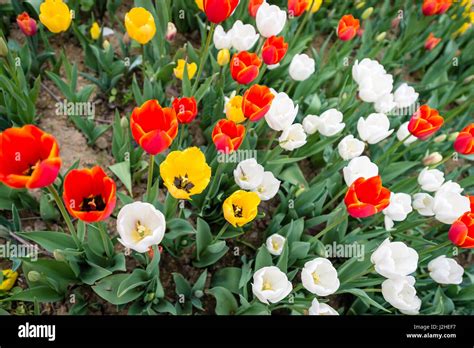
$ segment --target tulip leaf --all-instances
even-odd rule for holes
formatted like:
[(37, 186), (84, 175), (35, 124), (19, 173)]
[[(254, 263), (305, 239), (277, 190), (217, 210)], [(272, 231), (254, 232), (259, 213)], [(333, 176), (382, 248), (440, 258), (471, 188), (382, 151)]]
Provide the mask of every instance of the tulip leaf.
[(273, 265), (272, 258), (265, 245), (264, 245), (260, 247), (255, 260), (255, 264), (254, 271), (256, 271), (264, 267), (271, 266)]
[(18, 301), (33, 302), (37, 301), (43, 303), (51, 303), (60, 301), (63, 297), (55, 291), (49, 287), (44, 285), (33, 287), (26, 289), (13, 295), (6, 300), (11, 301)]
[(361, 299), (361, 301), (362, 301), (367, 304), (375, 307), (387, 313), (391, 313), (391, 311), (385, 308), (369, 296), (366, 292), (361, 289), (354, 288), (352, 289), (344, 290), (337, 293), (349, 293), (354, 295)]
[(62, 232), (44, 231), (34, 231), (30, 232), (17, 232), (16, 234), (21, 237), (32, 241), (38, 244), (43, 248), (50, 252), (53, 252), (57, 249), (63, 250), (66, 249), (75, 249), (76, 246), (71, 236), (67, 234)]
[(207, 247), (211, 242), (213, 237), (209, 226), (206, 221), (198, 217), (197, 222), (197, 229), (196, 227), (197, 233), (196, 238), (197, 256), (197, 260), (199, 260), (200, 256)]
[(242, 273), (242, 269), (237, 267), (228, 267), (217, 270), (212, 278), (211, 286), (215, 287), (220, 286), (229, 289), (232, 293), (238, 294), (240, 288), (239, 283)]
[(130, 161), (122, 161), (124, 162), (117, 163), (113, 165), (109, 166), (109, 168), (119, 179), (125, 186), (130, 194), (132, 195), (133, 194), (132, 189), (132, 179), (130, 169)]
[(123, 297), (127, 293), (132, 290), (138, 287), (146, 285), (150, 282), (149, 275), (145, 270), (137, 268), (126, 278), (121, 282), (117, 290), (117, 297)]
[(223, 287), (215, 287), (206, 291), (216, 298), (216, 304), (215, 313), (218, 315), (230, 315), (235, 314), (238, 308), (238, 304), (233, 294), (227, 289)]
[(114, 305), (120, 305), (128, 303), (136, 299), (142, 295), (143, 290), (136, 287), (128, 291), (119, 298), (118, 291), (120, 285), (131, 275), (127, 274), (114, 274), (116, 275), (111, 275), (103, 279), (96, 285), (91, 287), (95, 293), (105, 300), (109, 302)]

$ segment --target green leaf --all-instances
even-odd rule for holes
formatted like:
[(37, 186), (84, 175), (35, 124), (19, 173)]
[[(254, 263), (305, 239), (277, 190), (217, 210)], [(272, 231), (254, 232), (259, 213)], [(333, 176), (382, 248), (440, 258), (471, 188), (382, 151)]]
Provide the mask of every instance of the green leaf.
[(242, 274), (242, 270), (237, 267), (228, 267), (217, 270), (212, 278), (211, 286), (216, 287), (223, 287), (229, 289), (232, 293), (238, 294), (240, 289), (239, 282)]
[(128, 291), (119, 297), (118, 295), (118, 291), (120, 284), (126, 280), (129, 276), (129, 274), (114, 274), (116, 275), (111, 275), (101, 280), (96, 286), (92, 286), (92, 288), (97, 295), (114, 305), (122, 305), (130, 302), (136, 299), (142, 295), (143, 292), (144, 291), (136, 287)]
[(38, 244), (43, 248), (50, 252), (53, 252), (58, 249), (62, 250), (67, 249), (75, 249), (76, 246), (71, 236), (67, 234), (62, 232), (44, 231), (36, 231), (32, 232), (17, 232), (16, 234), (23, 238), (34, 242)]
[(15, 294), (7, 299), (9, 301), (20, 301), (33, 302), (37, 301), (43, 303), (47, 303), (56, 302), (60, 301), (63, 297), (51, 288), (47, 286), (36, 286), (38, 287), (29, 288)]
[(238, 308), (238, 304), (234, 296), (228, 289), (221, 287), (215, 287), (206, 291), (216, 298), (216, 306), (215, 311), (217, 315), (231, 315), (236, 312)]
[(122, 161), (124, 162), (117, 163), (111, 166), (109, 166), (109, 168), (120, 180), (125, 186), (130, 194), (132, 195), (132, 179), (130, 169), (130, 162), (128, 161)]
[(255, 263), (255, 267), (254, 271), (256, 271), (264, 267), (271, 266), (273, 265), (271, 254), (270, 254), (267, 249), (264, 245), (260, 247), (256, 257)]
[(197, 231), (196, 240), (197, 256), (197, 260), (200, 260), (200, 256), (207, 247), (212, 241), (213, 238), (211, 233), (210, 228), (206, 221), (198, 217), (197, 222)]
[(354, 288), (354, 289), (343, 290), (343, 291), (337, 293), (349, 293), (354, 295), (358, 297), (364, 302), (381, 310), (388, 313), (392, 313), (381, 305), (370, 297), (369, 296), (366, 292), (361, 289)]
[(118, 288), (117, 293), (117, 297), (123, 297), (127, 293), (132, 290), (138, 287), (143, 286), (149, 283), (150, 279), (149, 280), (149, 275), (145, 270), (137, 268), (126, 278), (121, 282)]

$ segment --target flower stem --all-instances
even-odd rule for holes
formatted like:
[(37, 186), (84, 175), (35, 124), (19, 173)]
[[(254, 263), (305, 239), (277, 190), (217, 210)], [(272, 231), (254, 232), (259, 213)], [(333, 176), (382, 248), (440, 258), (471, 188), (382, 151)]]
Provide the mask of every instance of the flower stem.
[(60, 197), (59, 194), (56, 189), (53, 185), (51, 185), (47, 187), (47, 188), (50, 193), (53, 197), (60, 211), (73, 239), (77, 247), (80, 247), (81, 244), (77, 236), (74, 226), (70, 217), (65, 207), (63, 202)]
[(292, 42), (297, 43), (298, 38), (302, 32), (312, 14), (312, 12), (310, 8), (308, 11), (307, 9), (305, 16), (298, 29), (295, 35), (292, 40)]
[(147, 181), (146, 198), (148, 202), (152, 202), (153, 201), (150, 196), (153, 182), (153, 177), (154, 167), (155, 157), (154, 155), (150, 155), (149, 159), (148, 174)]
[(227, 229), (229, 225), (226, 221), (226, 223), (224, 225), (213, 240), (211, 244), (215, 243), (216, 241), (220, 239)]
[(194, 95), (198, 85), (203, 69), (208, 57), (210, 45), (214, 31), (216, 25), (215, 23), (211, 23), (204, 49), (201, 53), (201, 59), (196, 77), (196, 79), (193, 86), (191, 95)]
[(381, 157), (376, 160), (376, 164), (379, 164), (386, 158), (398, 149), (411, 135), (411, 133), (409, 133), (406, 137), (393, 144), (392, 145)]

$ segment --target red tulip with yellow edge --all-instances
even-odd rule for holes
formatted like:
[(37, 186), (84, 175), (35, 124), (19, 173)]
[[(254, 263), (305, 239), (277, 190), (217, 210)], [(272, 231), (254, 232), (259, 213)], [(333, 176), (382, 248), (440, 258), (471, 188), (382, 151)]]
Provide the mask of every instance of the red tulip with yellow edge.
[(474, 153), (474, 123), (471, 124), (462, 129), (459, 133), (454, 142), (454, 147), (455, 151), (461, 154), (466, 155), (470, 155)]
[(301, 16), (306, 10), (310, 4), (310, 0), (288, 0), (288, 11), (290, 15), (290, 16), (297, 17)]
[(449, 239), (456, 245), (462, 248), (474, 248), (474, 196), (470, 196), (471, 211), (465, 213), (457, 220), (452, 224), (448, 233)]
[(270, 108), (273, 100), (275, 96), (268, 87), (260, 85), (254, 85), (245, 92), (243, 98), (242, 105), (242, 109), (245, 117), (251, 121), (256, 122), (263, 118)]
[(356, 218), (363, 218), (371, 216), (385, 209), (390, 203), (390, 190), (382, 186), (382, 181), (380, 176), (376, 176), (366, 179), (362, 177), (353, 182), (351, 186), (349, 187), (344, 199), (344, 202), (347, 208), (349, 215)]
[(263, 63), (258, 56), (254, 53), (250, 53), (246, 51), (241, 52), (236, 54), (232, 57), (230, 64), (230, 69), (232, 78), (237, 82), (245, 85), (250, 83), (255, 80), (259, 74), (259, 69)]
[(262, 51), (262, 57), (265, 64), (270, 65), (274, 65), (280, 63), (286, 54), (288, 49), (288, 43), (284, 42), (284, 38), (282, 37), (272, 36), (266, 40), (263, 46)]
[(430, 108), (428, 105), (422, 105), (412, 116), (409, 122), (408, 127), (409, 132), (414, 136), (421, 140), (425, 140), (432, 135), (441, 128), (444, 122), (443, 117), (439, 115), (439, 112), (435, 109)]
[(218, 24), (226, 20), (232, 14), (239, 3), (239, 0), (204, 0), (203, 5), (204, 11), (209, 21), (213, 23)]
[(233, 152), (239, 148), (245, 136), (245, 127), (227, 119), (223, 119), (218, 121), (213, 130), (212, 135), (212, 139), (218, 151), (228, 154)]
[(356, 19), (351, 15), (344, 15), (339, 22), (337, 30), (337, 34), (339, 38), (343, 41), (347, 41), (351, 40), (356, 36), (358, 31), (360, 28), (360, 23), (358, 19)]
[(172, 103), (173, 108), (177, 116), (179, 123), (185, 124), (189, 123), (194, 120), (198, 112), (196, 99), (193, 97), (190, 98), (184, 97), (182, 98), (175, 98)]

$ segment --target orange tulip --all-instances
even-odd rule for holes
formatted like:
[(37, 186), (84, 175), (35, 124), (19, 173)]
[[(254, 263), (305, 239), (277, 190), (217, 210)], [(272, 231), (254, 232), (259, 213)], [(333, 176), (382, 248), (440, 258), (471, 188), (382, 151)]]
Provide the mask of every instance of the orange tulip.
[(265, 1), (263, 0), (250, 0), (248, 6), (248, 11), (250, 15), (250, 16), (255, 18), (258, 10), (263, 2)]
[(242, 109), (245, 117), (249, 119), (254, 122), (256, 122), (263, 118), (270, 108), (274, 96), (268, 87), (260, 85), (254, 85), (245, 92), (243, 98), (242, 105)]
[(215, 145), (218, 151), (228, 154), (238, 149), (240, 146), (245, 136), (245, 128), (243, 125), (239, 125), (232, 121), (227, 119), (223, 119), (218, 121), (213, 130), (212, 134), (212, 138)]
[(413, 115), (410, 120), (408, 125), (408, 129), (412, 135), (422, 140), (426, 139), (440, 129), (444, 122), (443, 117), (439, 115), (439, 112), (435, 109), (430, 108), (428, 105), (422, 105)]
[(351, 15), (344, 15), (339, 22), (337, 30), (338, 37), (343, 41), (347, 41), (351, 40), (356, 36), (358, 31), (360, 28), (360, 23), (358, 19), (356, 19)]
[(281, 37), (272, 36), (266, 40), (263, 46), (262, 51), (262, 57), (265, 64), (270, 65), (274, 65), (280, 63), (283, 58), (287, 52), (288, 48), (288, 43), (283, 42), (285, 38)]
[(189, 123), (194, 120), (198, 112), (196, 99), (193, 97), (190, 98), (184, 97), (182, 98), (177, 98), (173, 100), (172, 105), (175, 112), (180, 123), (185, 124)]
[(433, 33), (430, 33), (424, 44), (425, 49), (430, 51), (434, 49), (441, 41), (441, 38), (439, 38), (435, 37)]
[(344, 201), (349, 214), (353, 217), (359, 218), (363, 218), (371, 216), (385, 209), (390, 203), (390, 191), (382, 186), (381, 176), (376, 176), (367, 179), (360, 177), (350, 186), (345, 196)]
[(305, 11), (308, 7), (310, 1), (308, 0), (288, 0), (288, 11), (290, 15), (290, 16), (297, 17), (301, 16)]
[(213, 23), (218, 24), (222, 22), (228, 18), (233, 12), (237, 6), (240, 0), (204, 0), (203, 3), (204, 11), (209, 21)]
[(233, 79), (240, 84), (244, 84), (245, 85), (251, 83), (259, 74), (259, 69), (263, 63), (255, 53), (250, 53), (246, 51), (241, 52), (236, 54), (232, 57), (230, 67), (231, 74)]
[(66, 176), (64, 182), (63, 199), (66, 207), (72, 216), (86, 222), (95, 222), (107, 219), (114, 210), (116, 202), (116, 184), (98, 165), (90, 169), (75, 169), (70, 171)]
[(474, 123), (470, 124), (463, 129), (461, 131), (454, 142), (454, 148), (456, 152), (466, 155), (470, 155), (474, 153)]
[(130, 121), (132, 134), (136, 142), (149, 154), (155, 155), (167, 149), (171, 144), (178, 132), (178, 120), (174, 108), (162, 108), (157, 100), (147, 100), (141, 107), (137, 107), (133, 110)]
[(446, 12), (452, 4), (452, 0), (424, 0), (422, 6), (422, 11), (425, 16), (430, 16), (442, 14)]
[(456, 245), (462, 248), (474, 248), (474, 195), (469, 197), (471, 204), (471, 211), (465, 213), (457, 220), (452, 224), (448, 233), (449, 239)]
[(23, 34), (27, 36), (33, 36), (36, 34), (37, 30), (37, 26), (36, 21), (32, 18), (31, 18), (27, 12), (24, 12), (19, 15), (18, 15), (16, 20), (19, 27)]
[(0, 181), (6, 185), (13, 188), (26, 188), (30, 189), (46, 187), (52, 184), (57, 177), (61, 166), (61, 160), (59, 156), (59, 147), (54, 137), (47, 133), (32, 125), (27, 125), (20, 128), (10, 128), (0, 133)]

